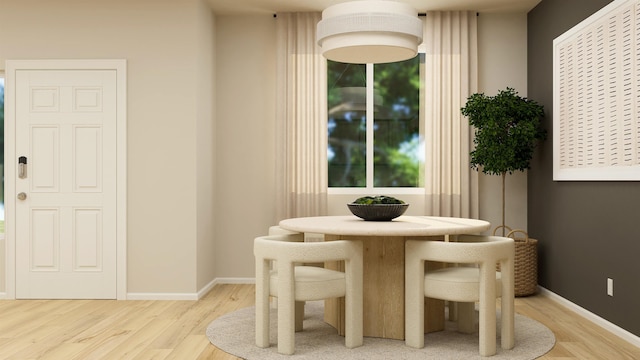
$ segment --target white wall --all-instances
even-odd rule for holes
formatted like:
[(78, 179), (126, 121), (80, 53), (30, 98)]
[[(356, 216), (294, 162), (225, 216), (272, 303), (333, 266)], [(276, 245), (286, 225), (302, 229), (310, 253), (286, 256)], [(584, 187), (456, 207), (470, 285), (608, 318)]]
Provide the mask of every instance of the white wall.
[[(217, 202), (226, 206), (217, 208), (216, 224), (216, 271), (219, 277), (254, 277), (252, 242), (255, 236), (266, 233), (267, 228), (275, 222), (273, 198), (273, 173), (275, 150), (273, 143), (275, 121), (273, 108), (275, 84), (275, 19), (265, 15), (235, 16), (217, 16), (217, 86), (218, 96), (217, 117), (218, 121), (217, 136)], [(508, 85), (517, 89), (522, 95), (526, 89), (526, 14), (481, 14), (479, 20), (479, 54), (480, 90), (492, 94)], [(499, 177), (480, 176), (480, 217), (496, 224), (501, 223), (501, 190)], [(508, 179), (508, 211), (507, 222), (515, 227), (526, 227), (526, 176), (518, 174)], [(355, 198), (349, 195), (331, 195), (329, 201), (329, 213), (333, 215), (349, 214), (346, 204)], [(419, 196), (397, 195), (413, 204), (407, 211), (407, 215), (420, 215), (424, 199)]]
[(197, 268), (196, 249), (202, 249), (211, 254), (213, 245), (206, 245), (213, 238), (213, 216), (211, 191), (213, 160), (211, 152), (213, 140), (212, 126), (208, 125), (212, 120), (212, 45), (205, 45), (211, 37), (213, 23), (203, 12), (203, 0), (95, 0), (3, 0), (0, 10), (0, 69), (6, 59), (88, 58), (127, 59), (128, 68), (128, 293), (196, 293), (198, 286), (214, 279), (211, 265)]
[(277, 20), (270, 15), (252, 15), (248, 16), (220, 16), (216, 18), (216, 85), (217, 89), (216, 168), (216, 249), (215, 264), (217, 277), (254, 277), (253, 239), (257, 236), (266, 234), (268, 226), (275, 224), (274, 204), (275, 200), (275, 132), (275, 53), (275, 28)]
[[(527, 96), (527, 13), (515, 14), (493, 13), (481, 13), (478, 20), (479, 91), (491, 96), (496, 95), (498, 91), (509, 87), (513, 88), (522, 96)], [(514, 229), (527, 229), (527, 179), (526, 172), (517, 172), (506, 177), (506, 216), (505, 224)], [(502, 223), (502, 177), (493, 175), (486, 175), (481, 173), (479, 177), (479, 192), (480, 218), (491, 222), (493, 228)]]
[(197, 265), (196, 270), (197, 274), (196, 289), (200, 290), (204, 288), (216, 277), (214, 260), (215, 252), (215, 209), (216, 203), (214, 195), (215, 189), (215, 109), (216, 105), (215, 80), (215, 18), (207, 3), (200, 1), (198, 10), (199, 20), (198, 24), (197, 47), (199, 51), (197, 62), (197, 78), (198, 98), (196, 124), (196, 157), (197, 225), (197, 242), (196, 253)]

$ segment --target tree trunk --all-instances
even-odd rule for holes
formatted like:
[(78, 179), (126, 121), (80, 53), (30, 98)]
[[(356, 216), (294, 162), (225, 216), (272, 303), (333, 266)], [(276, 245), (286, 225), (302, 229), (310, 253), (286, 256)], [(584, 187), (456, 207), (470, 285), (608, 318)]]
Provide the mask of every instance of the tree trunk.
[(502, 175), (502, 235), (504, 238), (505, 234), (505, 188), (506, 172), (503, 172)]

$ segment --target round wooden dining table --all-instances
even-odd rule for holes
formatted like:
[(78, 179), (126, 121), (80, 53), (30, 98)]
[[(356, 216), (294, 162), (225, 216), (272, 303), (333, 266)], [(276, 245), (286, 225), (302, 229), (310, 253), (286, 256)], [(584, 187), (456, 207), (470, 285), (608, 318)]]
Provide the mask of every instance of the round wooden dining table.
[[(346, 240), (362, 240), (364, 244), (363, 313), (363, 328), (364, 336), (404, 340), (404, 296), (405, 280), (404, 275), (405, 241), (409, 239), (430, 240), (445, 240), (450, 235), (480, 233), (490, 229), (490, 223), (484, 220), (449, 217), (417, 216), (401, 216), (391, 221), (365, 221), (355, 216), (327, 216), (292, 218), (280, 221), (279, 226), (287, 230), (304, 233), (323, 234), (326, 241), (341, 239)], [(444, 329), (444, 301), (425, 298), (425, 333)], [(325, 303), (325, 321), (335, 327), (340, 334), (344, 334), (344, 299), (327, 299)], [(342, 270), (343, 263), (329, 263), (324, 266)], [(430, 264), (427, 266), (440, 266), (437, 264)]]

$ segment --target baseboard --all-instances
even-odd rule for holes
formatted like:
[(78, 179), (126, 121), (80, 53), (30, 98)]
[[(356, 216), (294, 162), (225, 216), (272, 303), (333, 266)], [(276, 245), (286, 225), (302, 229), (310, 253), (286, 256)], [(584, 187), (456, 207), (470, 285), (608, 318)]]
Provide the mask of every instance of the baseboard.
[[(126, 299), (130, 300), (198, 300), (202, 298), (218, 284), (255, 284), (255, 278), (216, 278), (206, 285), (196, 293), (128, 293)], [(0, 298), (2, 298), (2, 293), (0, 293)]]
[(7, 299), (7, 293), (5, 292), (0, 292), (0, 299)]
[(199, 291), (198, 290), (197, 296), (198, 300), (203, 298), (206, 294), (210, 292), (217, 283), (217, 279), (214, 279), (206, 285)]
[(198, 301), (198, 293), (127, 293), (126, 300), (187, 300)]
[(540, 295), (545, 296), (558, 303), (559, 303), (599, 326), (637, 347), (640, 347), (640, 337), (639, 337), (599, 316), (560, 296), (543, 287), (539, 287), (539, 291)]
[(216, 278), (215, 282), (217, 283), (215, 284), (255, 284), (255, 278)]

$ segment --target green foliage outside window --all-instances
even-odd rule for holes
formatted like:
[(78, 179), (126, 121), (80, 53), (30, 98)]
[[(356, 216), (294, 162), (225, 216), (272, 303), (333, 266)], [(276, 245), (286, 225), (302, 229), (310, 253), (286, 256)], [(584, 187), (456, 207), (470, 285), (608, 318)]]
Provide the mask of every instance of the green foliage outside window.
[[(374, 173), (373, 186), (378, 187), (416, 187), (421, 185), (421, 154), (419, 126), (420, 102), (420, 56), (401, 62), (374, 65), (374, 139), (373, 150)], [(329, 187), (366, 187), (366, 86), (366, 64), (347, 64), (328, 61), (328, 106), (329, 112), (328, 127)]]

